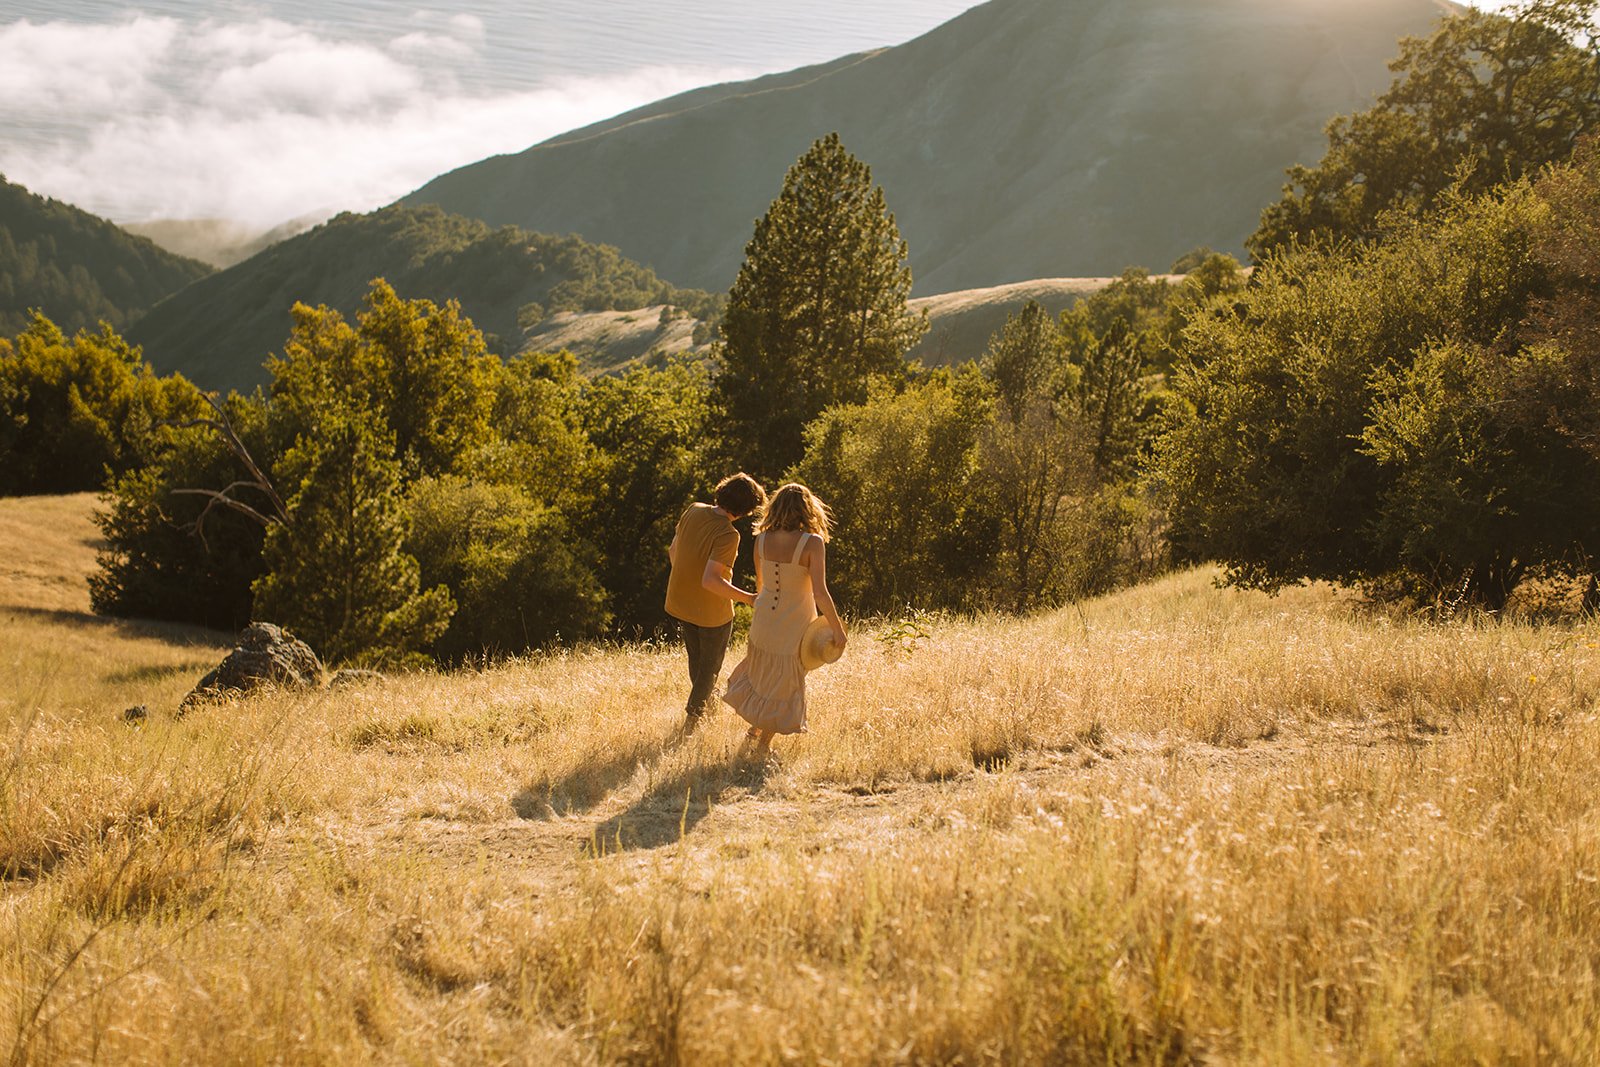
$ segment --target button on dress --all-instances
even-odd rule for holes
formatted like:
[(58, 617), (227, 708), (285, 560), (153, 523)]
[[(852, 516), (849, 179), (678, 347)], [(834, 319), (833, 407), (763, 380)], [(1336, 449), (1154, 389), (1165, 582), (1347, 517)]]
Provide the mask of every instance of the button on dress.
[(722, 699), (755, 728), (784, 735), (806, 730), (805, 670), (800, 658), (800, 644), (807, 627), (818, 616), (809, 569), (799, 561), (812, 534), (803, 533), (789, 562), (779, 562), (766, 559), (764, 532), (756, 542), (762, 557), (762, 587), (754, 606), (745, 659), (732, 670)]

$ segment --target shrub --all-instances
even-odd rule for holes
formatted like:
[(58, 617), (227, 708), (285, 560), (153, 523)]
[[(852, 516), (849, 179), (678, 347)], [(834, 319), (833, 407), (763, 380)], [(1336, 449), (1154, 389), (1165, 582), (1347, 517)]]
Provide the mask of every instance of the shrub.
[(434, 654), (451, 660), (479, 653), (516, 653), (560, 640), (569, 641), (600, 636), (608, 623), (606, 592), (595, 575), (596, 551), (574, 532), (559, 511), (540, 504), (518, 487), (483, 483), (449, 475), (416, 483), (409, 499), (410, 529), (404, 548), (418, 560), (422, 587), (444, 586), (452, 590), (457, 607), (448, 627), (431, 646)]

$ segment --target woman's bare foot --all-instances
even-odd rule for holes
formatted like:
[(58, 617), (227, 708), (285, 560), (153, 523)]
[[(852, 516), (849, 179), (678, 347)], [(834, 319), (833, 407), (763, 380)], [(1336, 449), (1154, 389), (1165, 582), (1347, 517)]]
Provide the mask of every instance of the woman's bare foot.
[(759, 732), (755, 727), (751, 727), (743, 736), (735, 757), (738, 762), (745, 762), (751, 759), (759, 738)]
[(776, 758), (771, 751), (771, 744), (776, 732), (770, 731), (761, 731), (752, 757), (757, 761), (766, 764), (776, 764)]

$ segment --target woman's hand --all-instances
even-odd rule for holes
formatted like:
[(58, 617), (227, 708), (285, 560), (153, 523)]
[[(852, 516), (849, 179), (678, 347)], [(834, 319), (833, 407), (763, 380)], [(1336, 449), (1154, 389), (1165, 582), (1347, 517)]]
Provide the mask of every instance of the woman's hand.
[(842, 650), (847, 645), (847, 635), (842, 623), (840, 622), (832, 625), (834, 643)]

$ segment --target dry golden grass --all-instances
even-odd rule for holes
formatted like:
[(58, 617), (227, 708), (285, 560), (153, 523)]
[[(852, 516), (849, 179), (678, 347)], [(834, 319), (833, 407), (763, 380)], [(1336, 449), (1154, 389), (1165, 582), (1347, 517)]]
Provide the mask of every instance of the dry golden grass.
[[(1600, 836), (1594, 770), (1600, 747), (1600, 626), (1420, 623), (1369, 612), (1330, 589), (1294, 590), (1276, 599), (1212, 589), (1208, 572), (1190, 572), (1050, 616), (941, 622), (909, 652), (859, 632), (843, 662), (812, 675), (812, 734), (778, 741), (782, 765), (760, 770), (733, 760), (740, 730), (726, 715), (685, 743), (672, 743), (684, 682), (674, 649), (635, 647), (533, 657), (479, 673), (421, 674), (336, 693), (278, 694), (174, 717), (169, 710), (216, 651), (125, 628), (75, 629), (71, 618), (3, 615), (6, 661), (34, 665), (0, 689), (7, 747), (0, 776), (0, 1025), (15, 1062), (633, 1062), (1588, 1063), (1600, 1059)], [(153, 706), (142, 728), (120, 721), (130, 703)]]

